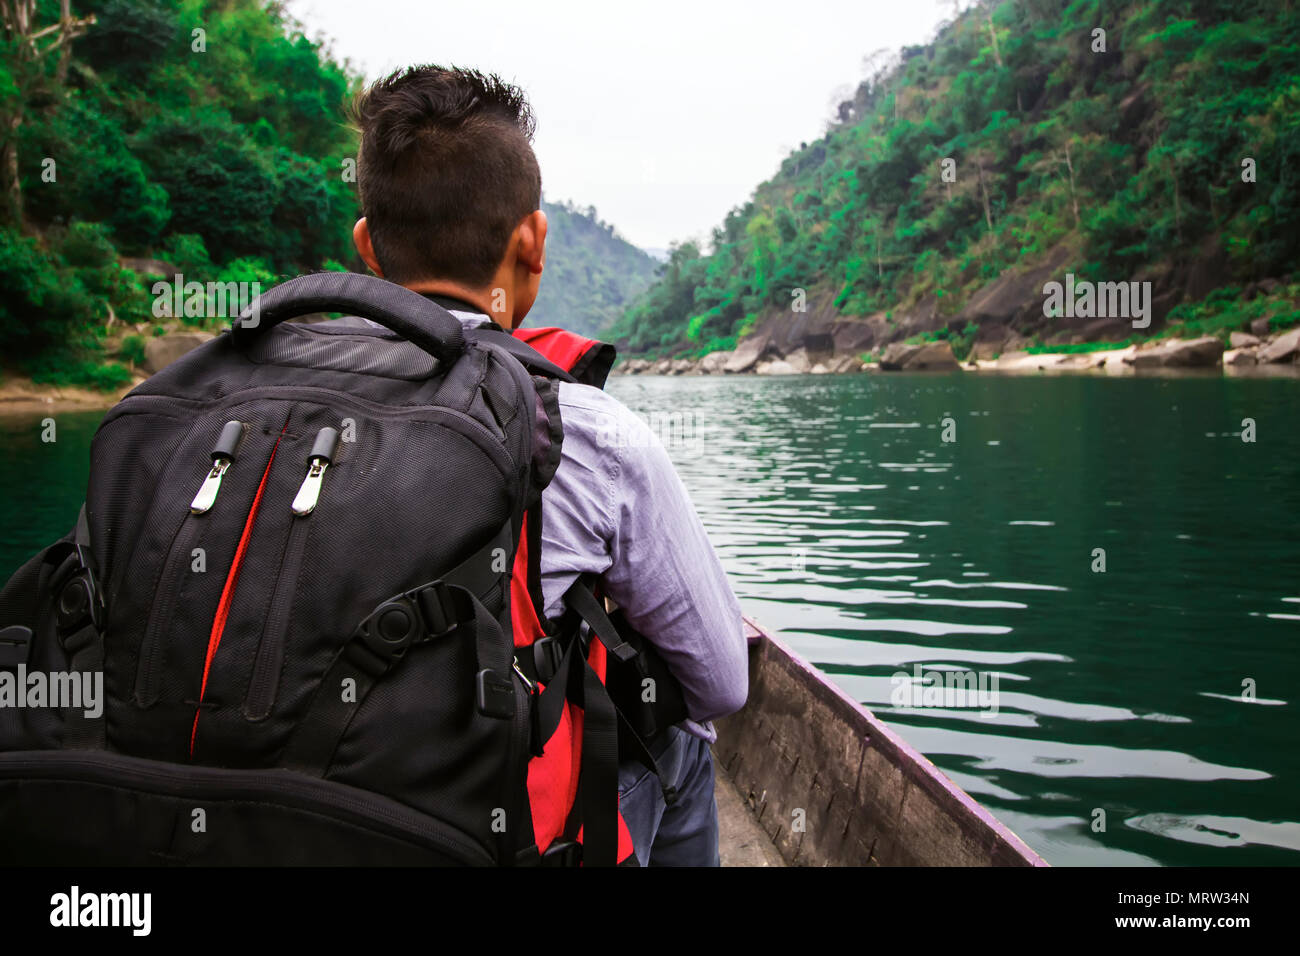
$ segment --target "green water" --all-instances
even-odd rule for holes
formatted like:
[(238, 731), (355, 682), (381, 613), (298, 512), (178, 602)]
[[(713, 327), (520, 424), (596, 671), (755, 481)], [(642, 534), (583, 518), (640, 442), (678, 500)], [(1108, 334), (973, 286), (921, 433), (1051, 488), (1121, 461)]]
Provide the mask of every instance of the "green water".
[[(1173, 379), (1001, 378), (969, 375), (937, 376), (622, 378), (610, 391), (658, 425), (747, 609), (859, 698), (1054, 864), (1300, 864), (1300, 754), (1295, 743), (1300, 672), (1300, 427), (1300, 382), (1219, 377)], [(59, 442), (43, 444), (37, 419), (0, 421), (0, 574), (71, 524), (85, 483), (87, 442), (98, 416), (59, 415)], [(903, 707), (895, 675), (917, 664), (997, 677), (996, 714), (987, 706)], [(1244, 418), (1254, 419), (1256, 442), (1240, 440)], [(1105, 572), (1094, 571), (1096, 548), (1105, 550)]]

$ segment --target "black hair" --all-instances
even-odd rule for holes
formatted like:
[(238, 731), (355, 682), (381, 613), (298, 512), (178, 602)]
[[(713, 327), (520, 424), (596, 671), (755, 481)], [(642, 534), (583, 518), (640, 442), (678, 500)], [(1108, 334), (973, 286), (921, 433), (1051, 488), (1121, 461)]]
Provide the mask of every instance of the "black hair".
[(521, 89), (480, 71), (427, 65), (398, 70), (367, 88), (353, 106), (352, 115), (362, 134), (357, 167), (359, 192), (377, 260), (386, 278), (399, 283), (443, 277), (480, 288), (490, 281), (505, 254), (507, 239), (522, 219), (541, 205), (541, 176), (531, 143), (536, 121)]

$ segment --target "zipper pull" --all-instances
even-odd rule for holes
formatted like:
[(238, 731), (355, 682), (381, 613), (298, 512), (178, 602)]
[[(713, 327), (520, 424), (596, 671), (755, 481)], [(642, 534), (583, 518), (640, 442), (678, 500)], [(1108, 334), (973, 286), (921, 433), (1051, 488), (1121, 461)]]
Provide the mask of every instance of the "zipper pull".
[(309, 457), (309, 469), (292, 504), (292, 511), (297, 516), (306, 516), (312, 513), (318, 503), (325, 471), (330, 464), (337, 445), (339, 433), (335, 428), (325, 427), (319, 431)]
[(512, 664), (514, 673), (518, 676), (528, 691), (531, 696), (535, 690), (535, 685), (527, 677), (522, 670), (517, 656), (514, 656)]
[(244, 433), (244, 423), (237, 421), (229, 421), (223, 428), (218, 442), (211, 452), (212, 466), (210, 471), (190, 505), (191, 513), (197, 515), (204, 514), (212, 508), (219, 492), (222, 478), (234, 460), (236, 451)]

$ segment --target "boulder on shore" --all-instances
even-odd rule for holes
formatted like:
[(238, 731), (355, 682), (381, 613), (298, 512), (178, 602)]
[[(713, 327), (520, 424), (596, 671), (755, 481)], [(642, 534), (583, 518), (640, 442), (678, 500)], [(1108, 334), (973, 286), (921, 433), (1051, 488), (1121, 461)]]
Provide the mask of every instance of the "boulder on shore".
[(880, 367), (885, 370), (898, 371), (957, 371), (960, 367), (953, 354), (950, 344), (945, 341), (912, 345), (902, 343), (893, 343), (887, 347), (880, 359)]
[(832, 327), (832, 342), (835, 353), (857, 354), (868, 350), (884, 339), (891, 331), (889, 321), (882, 312), (864, 319), (845, 317), (836, 320)]
[(784, 357), (784, 361), (790, 365), (796, 373), (802, 374), (810, 372), (814, 363), (810, 357), (808, 352), (805, 348), (800, 348), (789, 354)]
[(771, 347), (771, 341), (769, 336), (765, 334), (758, 334), (742, 339), (724, 366), (724, 370), (729, 373), (741, 373), (751, 371), (758, 362), (766, 356)]
[(1283, 334), (1260, 349), (1257, 356), (1260, 363), (1270, 363), (1285, 362), (1297, 358), (1300, 351), (1300, 326)]
[(646, 359), (634, 359), (618, 361), (612, 370), (613, 374), (622, 374), (631, 375), (640, 374), (646, 370), (650, 364)]
[(1248, 333), (1238, 332), (1230, 332), (1229, 341), (1230, 348), (1237, 349), (1258, 346), (1261, 340), (1256, 336)]
[(195, 331), (170, 333), (150, 339), (145, 343), (145, 359), (143, 365), (144, 370), (150, 374), (155, 373), (194, 349), (215, 338), (214, 333)]
[(759, 363), (755, 369), (755, 373), (759, 375), (787, 375), (798, 374), (797, 370), (787, 361), (780, 359), (776, 359)]
[(734, 353), (730, 351), (717, 351), (705, 355), (698, 363), (699, 370), (706, 374), (722, 374)]
[(1170, 340), (1151, 348), (1139, 350), (1124, 360), (1136, 369), (1165, 368), (1200, 368), (1221, 366), (1224, 349), (1223, 344), (1217, 337), (1205, 336), (1189, 340)]
[(995, 322), (1010, 328), (1024, 327), (1026, 323), (1041, 322), (1043, 315), (1043, 284), (1050, 279), (1059, 278), (1072, 257), (1068, 246), (1063, 243), (1053, 248), (1038, 267), (1023, 271), (1016, 269), (1008, 270), (992, 280), (972, 296), (957, 317), (961, 327), (971, 321), (981, 326)]
[(855, 355), (846, 355), (833, 356), (826, 364), (827, 370), (832, 374), (841, 374), (860, 370), (863, 366), (862, 360)]

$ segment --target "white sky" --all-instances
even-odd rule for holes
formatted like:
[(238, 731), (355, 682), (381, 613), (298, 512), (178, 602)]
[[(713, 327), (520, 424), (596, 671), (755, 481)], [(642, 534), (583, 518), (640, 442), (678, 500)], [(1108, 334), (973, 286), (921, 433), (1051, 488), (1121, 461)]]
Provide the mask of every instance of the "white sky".
[(496, 73), (526, 89), (538, 121), (535, 143), (547, 198), (591, 205), (627, 239), (646, 248), (666, 248), (671, 240), (705, 239), (730, 209), (745, 202), (758, 184), (773, 175), (791, 149), (822, 134), (833, 106), (864, 77), (863, 59), (882, 47), (890, 51), (929, 40), (939, 22), (952, 16), (953, 0), (654, 0), (648, 3), (587, 0), (458, 0), (289, 0), (288, 7), (313, 37), (329, 37), (335, 56), (346, 58), (369, 79), (413, 62), (465, 66)]

